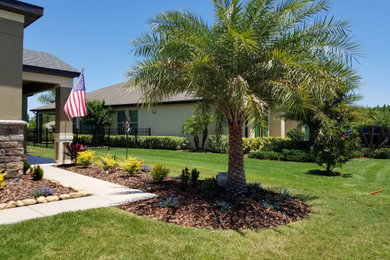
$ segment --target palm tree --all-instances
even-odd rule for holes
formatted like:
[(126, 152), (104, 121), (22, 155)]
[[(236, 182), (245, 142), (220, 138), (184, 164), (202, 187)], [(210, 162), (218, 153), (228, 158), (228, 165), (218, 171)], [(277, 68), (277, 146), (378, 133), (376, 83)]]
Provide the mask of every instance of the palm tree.
[(346, 62), (354, 59), (358, 46), (352, 42), (348, 33), (349, 27), (347, 22), (335, 20), (322, 15), (329, 9), (329, 0), (288, 0), (284, 1), (262, 0), (213, 0), (215, 20), (211, 26), (203, 19), (188, 11), (169, 11), (158, 14), (149, 21), (151, 32), (143, 34), (132, 41), (134, 54), (141, 58), (129, 72), (130, 84), (142, 87), (144, 91), (144, 102), (151, 104), (175, 94), (184, 93), (195, 96), (224, 116), (229, 132), (229, 155), (227, 189), (232, 194), (241, 194), (247, 191), (242, 148), (242, 128), (246, 122), (251, 122), (265, 111), (267, 106), (283, 102), (289, 110), (300, 109), (308, 104), (311, 88), (324, 89), (346, 83), (356, 84), (355, 75)]

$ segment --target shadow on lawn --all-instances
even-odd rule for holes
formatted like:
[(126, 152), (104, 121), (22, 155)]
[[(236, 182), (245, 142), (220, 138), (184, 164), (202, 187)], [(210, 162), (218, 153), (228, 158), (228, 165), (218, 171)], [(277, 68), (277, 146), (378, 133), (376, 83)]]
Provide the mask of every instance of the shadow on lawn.
[(316, 169), (318, 170), (310, 170), (305, 174), (313, 175), (329, 177), (334, 177), (351, 178), (352, 176), (352, 174), (344, 174), (337, 172), (330, 174), (326, 171), (324, 170), (320, 170)]

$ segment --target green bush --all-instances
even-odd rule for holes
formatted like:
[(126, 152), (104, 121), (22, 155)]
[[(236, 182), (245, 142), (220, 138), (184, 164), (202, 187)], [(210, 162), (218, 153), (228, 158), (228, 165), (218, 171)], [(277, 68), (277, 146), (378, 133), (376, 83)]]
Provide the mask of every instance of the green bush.
[(42, 180), (44, 173), (43, 169), (39, 166), (41, 165), (37, 165), (35, 166), (30, 168), (30, 174), (33, 178), (33, 180), (37, 181)]
[(167, 177), (170, 170), (164, 166), (160, 164), (155, 164), (151, 172), (151, 176), (155, 182), (161, 182)]
[(287, 132), (287, 137), (291, 139), (293, 141), (304, 141), (305, 139), (305, 132), (300, 127), (296, 127), (291, 129)]
[(273, 160), (280, 160), (280, 159), (282, 156), (282, 154), (277, 152), (269, 151), (260, 151), (252, 153), (251, 153), (247, 156), (250, 158), (260, 159)]
[[(126, 147), (127, 142), (127, 147), (132, 148), (158, 149), (177, 150), (186, 148), (188, 145), (188, 141), (185, 137), (165, 136), (137, 136), (137, 145), (135, 142), (136, 139), (135, 136), (128, 136), (127, 139), (125, 135), (114, 135), (108, 136), (108, 135), (104, 137), (103, 145), (115, 147)], [(93, 145), (93, 135), (74, 135), (74, 142), (80, 143), (84, 145), (91, 146)]]
[(204, 180), (201, 186), (201, 196), (209, 199), (213, 198), (216, 193), (217, 185), (216, 179), (214, 178), (208, 178)]
[(313, 148), (314, 158), (316, 163), (321, 166), (325, 166), (327, 174), (334, 174), (334, 170), (336, 167), (340, 167), (352, 158), (353, 152), (357, 150), (360, 144), (360, 140), (356, 131), (351, 131), (345, 132), (336, 128), (337, 129), (333, 129), (328, 133), (322, 133), (317, 139)]
[(314, 157), (312, 154), (312, 153), (302, 150), (290, 149), (292, 150), (284, 149), (283, 148), (281, 155), (282, 153), (281, 159), (287, 161), (306, 162), (312, 162), (314, 161)]
[(229, 140), (227, 135), (223, 135), (219, 136), (219, 138), (215, 135), (209, 135), (209, 136), (206, 142), (206, 145), (209, 151), (216, 153), (227, 153), (228, 149), (228, 144)]
[(263, 141), (261, 150), (263, 151), (267, 151), (282, 152), (283, 149), (287, 149), (292, 150), (290, 149), (299, 150), (306, 150), (308, 147), (308, 142), (304, 141), (295, 141), (288, 138), (274, 137), (265, 137), (267, 138), (263, 138)]
[(262, 148), (263, 144), (263, 140), (264, 138), (259, 137), (255, 138), (251, 137), (244, 137), (243, 140), (243, 147), (244, 153), (247, 153), (260, 150)]
[(373, 158), (378, 159), (390, 159), (390, 149), (389, 149), (381, 148), (383, 149), (376, 150), (373, 155)]

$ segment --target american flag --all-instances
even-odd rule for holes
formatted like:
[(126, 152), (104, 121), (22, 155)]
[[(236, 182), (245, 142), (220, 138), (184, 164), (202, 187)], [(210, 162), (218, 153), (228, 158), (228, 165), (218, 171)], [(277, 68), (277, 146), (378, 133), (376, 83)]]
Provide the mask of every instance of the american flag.
[(64, 112), (68, 121), (75, 117), (81, 117), (86, 115), (86, 93), (85, 89), (84, 72), (82, 71), (73, 88), (64, 107)]

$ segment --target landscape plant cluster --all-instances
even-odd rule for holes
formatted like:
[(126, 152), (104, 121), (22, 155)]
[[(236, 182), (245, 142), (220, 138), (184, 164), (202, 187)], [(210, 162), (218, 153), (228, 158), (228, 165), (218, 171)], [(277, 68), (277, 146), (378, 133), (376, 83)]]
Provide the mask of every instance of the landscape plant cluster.
[(32, 176), (33, 180), (37, 181), (42, 180), (43, 176), (44, 176), (44, 172), (42, 168), (41, 169), (40, 165), (35, 165), (35, 166), (30, 168), (30, 175)]
[(42, 196), (46, 197), (52, 195), (53, 195), (54, 192), (55, 191), (49, 188), (41, 187), (43, 188), (35, 188), (31, 190), (28, 191), (29, 194), (34, 197), (38, 197)]
[(4, 172), (4, 169), (1, 169), (0, 172), (0, 189), (2, 189), (6, 184), (5, 177), (6, 173), (2, 173)]

